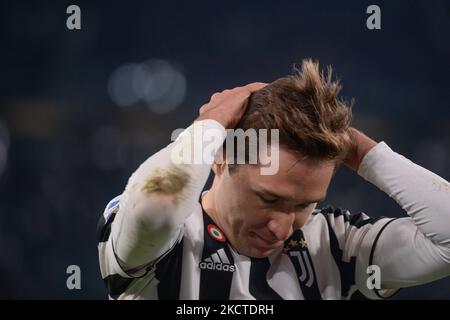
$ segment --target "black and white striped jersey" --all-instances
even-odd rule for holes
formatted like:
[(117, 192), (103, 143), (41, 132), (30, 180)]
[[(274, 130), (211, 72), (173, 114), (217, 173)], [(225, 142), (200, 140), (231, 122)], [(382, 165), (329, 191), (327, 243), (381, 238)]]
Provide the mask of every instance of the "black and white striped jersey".
[(349, 297), (355, 290), (359, 290), (370, 296), (377, 296), (366, 288), (367, 266), (371, 264), (370, 257), (377, 237), (392, 219), (371, 219), (363, 213), (351, 215), (346, 211), (330, 207), (320, 210), (316, 210), (304, 227), (295, 231), (285, 243), (283, 250), (267, 258), (257, 259), (240, 255), (229, 245), (224, 234), (201, 208), (200, 204), (195, 212), (187, 219), (182, 232), (175, 241), (173, 247), (139, 273), (133, 274), (122, 269), (115, 257), (110, 232), (120, 205), (120, 197), (111, 202), (100, 220), (98, 228), (100, 259), (102, 275), (111, 298), (134, 299), (339, 299)]
[[(385, 218), (371, 218), (363, 213), (350, 214), (347, 210), (329, 208), (316, 209), (302, 228), (294, 231), (281, 250), (266, 258), (252, 258), (238, 254), (228, 242), (226, 236), (203, 210), (198, 200), (210, 170), (209, 166), (185, 166), (181, 169), (195, 179), (175, 206), (166, 205), (165, 197), (148, 199), (139, 191), (147, 176), (155, 171), (173, 167), (169, 154), (174, 145), (187, 143), (192, 125), (179, 139), (144, 162), (132, 176), (123, 194), (110, 202), (101, 216), (97, 229), (100, 270), (110, 298), (119, 299), (348, 299), (356, 292), (375, 299), (389, 296), (399, 288), (428, 282), (450, 275), (450, 190), (448, 182), (391, 150), (384, 142), (377, 144), (363, 159), (358, 174), (390, 196), (409, 215), (399, 219)], [(370, 265), (377, 265), (381, 273), (381, 289), (368, 285)], [(223, 129), (217, 122), (209, 120), (195, 124)], [(163, 219), (172, 219), (170, 224), (163, 224)]]

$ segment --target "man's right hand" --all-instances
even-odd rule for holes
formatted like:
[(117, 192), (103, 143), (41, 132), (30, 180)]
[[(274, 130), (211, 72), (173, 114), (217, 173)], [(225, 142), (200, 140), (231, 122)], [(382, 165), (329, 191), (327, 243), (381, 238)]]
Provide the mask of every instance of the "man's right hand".
[(201, 107), (199, 111), (199, 116), (196, 121), (207, 119), (212, 119), (217, 121), (227, 129), (231, 129), (235, 127), (240, 120), (246, 109), (247, 105), (248, 99), (252, 93), (259, 90), (267, 85), (266, 83), (256, 82), (242, 87), (238, 87), (213, 94), (209, 102)]

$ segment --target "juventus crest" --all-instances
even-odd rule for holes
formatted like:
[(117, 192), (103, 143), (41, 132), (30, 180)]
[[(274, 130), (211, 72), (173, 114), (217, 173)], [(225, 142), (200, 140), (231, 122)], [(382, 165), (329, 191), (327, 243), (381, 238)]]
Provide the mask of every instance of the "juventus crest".
[(296, 230), (290, 238), (285, 243), (283, 252), (288, 255), (293, 265), (294, 265), (301, 289), (305, 297), (306, 298), (321, 299), (321, 297), (317, 285), (315, 273), (312, 260), (308, 250), (308, 247), (304, 236), (302, 230)]

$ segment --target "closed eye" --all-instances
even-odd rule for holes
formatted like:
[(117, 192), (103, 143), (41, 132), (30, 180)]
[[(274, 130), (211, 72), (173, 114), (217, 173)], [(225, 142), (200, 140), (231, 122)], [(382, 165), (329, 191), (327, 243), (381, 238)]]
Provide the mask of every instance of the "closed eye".
[(258, 195), (260, 199), (264, 202), (269, 204), (273, 204), (273, 203), (277, 202), (278, 198), (266, 198), (260, 195)]

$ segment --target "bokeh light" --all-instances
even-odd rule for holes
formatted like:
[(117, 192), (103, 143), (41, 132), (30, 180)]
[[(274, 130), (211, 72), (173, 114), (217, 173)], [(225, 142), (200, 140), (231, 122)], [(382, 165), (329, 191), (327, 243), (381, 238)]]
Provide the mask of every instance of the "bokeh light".
[(108, 84), (108, 91), (113, 102), (120, 107), (129, 107), (137, 104), (141, 102), (145, 103), (153, 112), (159, 114), (168, 113), (174, 110), (181, 105), (185, 97), (187, 88), (185, 75), (172, 64), (166, 60), (158, 59), (151, 59), (140, 64), (131, 63), (120, 66), (111, 74)]

